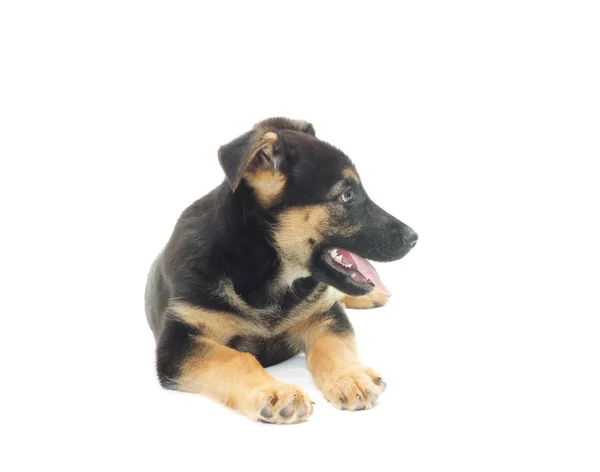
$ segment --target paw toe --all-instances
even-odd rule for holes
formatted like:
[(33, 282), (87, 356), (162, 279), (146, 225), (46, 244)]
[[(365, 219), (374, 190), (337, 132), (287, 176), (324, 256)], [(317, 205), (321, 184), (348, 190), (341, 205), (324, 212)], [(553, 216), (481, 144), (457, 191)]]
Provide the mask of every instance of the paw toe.
[(334, 376), (323, 386), (322, 390), (327, 400), (337, 408), (343, 410), (358, 411), (373, 408), (379, 396), (385, 389), (385, 384), (379, 375), (371, 369), (362, 366), (358, 366), (343, 372), (336, 376)]
[(294, 413), (294, 406), (291, 402), (290, 404), (280, 410), (279, 414), (281, 417), (286, 419), (291, 417)]
[(307, 405), (302, 404), (298, 410), (298, 415), (301, 419), (302, 418), (307, 415), (308, 411), (308, 409)]
[(297, 388), (283, 383), (278, 383), (273, 386), (264, 388), (259, 391), (255, 394), (258, 402), (258, 410), (253, 411), (259, 411), (256, 419), (262, 422), (279, 424), (282, 423), (295, 423), (303, 420), (309, 417), (312, 413), (312, 403), (309, 398), (304, 392)]
[(271, 407), (272, 406), (267, 405), (261, 410), (260, 415), (261, 416), (264, 418), (272, 418), (273, 416), (273, 411)]

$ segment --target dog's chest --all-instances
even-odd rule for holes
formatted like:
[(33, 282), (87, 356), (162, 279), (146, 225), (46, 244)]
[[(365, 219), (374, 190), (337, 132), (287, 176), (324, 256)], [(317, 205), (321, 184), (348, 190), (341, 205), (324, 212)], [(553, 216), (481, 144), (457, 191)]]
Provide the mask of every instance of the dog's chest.
[(305, 323), (311, 317), (325, 312), (340, 299), (340, 293), (332, 287), (321, 283), (316, 283), (313, 287), (312, 283), (296, 283), (292, 289), (282, 295), (278, 301), (263, 318), (275, 335), (287, 330), (299, 324)]
[(324, 284), (319, 284), (306, 296), (291, 306), (283, 299), (273, 305), (254, 311), (254, 322), (243, 332), (229, 339), (227, 345), (239, 351), (252, 353), (264, 367), (281, 362), (302, 351), (305, 340), (304, 335), (314, 316), (324, 313), (328, 310), (340, 299), (341, 293), (332, 287)]
[(251, 331), (263, 338), (268, 338), (279, 335), (294, 326), (305, 321), (313, 315), (325, 312), (340, 299), (341, 295), (339, 291), (328, 285), (318, 282), (311, 277), (301, 277), (288, 284), (278, 283), (264, 286), (245, 293), (237, 290), (232, 281), (226, 281), (222, 284), (220, 292), (224, 300), (237, 315)]

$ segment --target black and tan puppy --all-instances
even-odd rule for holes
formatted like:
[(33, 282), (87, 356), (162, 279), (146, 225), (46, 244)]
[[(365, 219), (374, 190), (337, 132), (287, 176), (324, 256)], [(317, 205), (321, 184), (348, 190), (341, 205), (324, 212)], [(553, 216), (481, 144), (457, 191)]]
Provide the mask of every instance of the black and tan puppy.
[(316, 138), (311, 123), (275, 117), (257, 124), (253, 129), (220, 148), (218, 155), (227, 180), (182, 212), (170, 240), (151, 268), (146, 289), (146, 314), (157, 341), (157, 371), (163, 387), (206, 395), (255, 420), (277, 423), (292, 423), (304, 420), (312, 413), (312, 402), (302, 389), (277, 381), (263, 369), (305, 351), (307, 364), (316, 384), (329, 402), (339, 409), (358, 410), (372, 407), (386, 386), (379, 374), (359, 362), (352, 328), (343, 308), (370, 308), (385, 303), (388, 293), (367, 258), (377, 261), (393, 261), (405, 256), (418, 240), (415, 232), (373, 203), (366, 194), (354, 165), (343, 152)]

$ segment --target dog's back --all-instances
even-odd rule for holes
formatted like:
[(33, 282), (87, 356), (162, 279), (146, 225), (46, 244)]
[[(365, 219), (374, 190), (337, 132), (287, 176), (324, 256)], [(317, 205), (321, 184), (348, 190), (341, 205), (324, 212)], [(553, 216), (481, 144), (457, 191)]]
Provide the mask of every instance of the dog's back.
[(170, 296), (170, 294), (163, 275), (161, 266), (163, 261), (163, 254), (162, 251), (152, 264), (149, 272), (145, 290), (145, 309), (148, 322), (151, 329), (154, 334), (155, 338), (158, 337), (162, 319), (162, 315), (166, 310)]

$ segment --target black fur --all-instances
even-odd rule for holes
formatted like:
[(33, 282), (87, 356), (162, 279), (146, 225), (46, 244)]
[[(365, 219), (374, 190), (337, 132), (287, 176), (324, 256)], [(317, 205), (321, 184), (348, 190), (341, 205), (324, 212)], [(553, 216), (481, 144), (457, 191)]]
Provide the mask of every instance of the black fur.
[(354, 331), (352, 326), (345, 312), (339, 304), (335, 304), (327, 311), (318, 315), (317, 318), (319, 320), (330, 320), (330, 323), (328, 324), (328, 328), (332, 333), (338, 334), (353, 333)]
[(285, 336), (281, 335), (267, 340), (254, 337), (250, 337), (236, 336), (228, 342), (228, 346), (241, 352), (248, 352), (254, 355), (263, 367), (268, 367), (284, 361), (296, 355), (299, 352), (287, 343)]
[[(151, 326), (158, 340), (157, 365), (161, 382), (166, 385), (179, 374), (178, 367), (195, 346), (190, 337), (202, 333), (170, 317), (168, 307), (172, 301), (230, 314), (261, 324), (268, 330), (276, 328), (299, 303), (319, 300), (329, 284), (350, 295), (360, 295), (370, 292), (371, 287), (354, 283), (323, 261), (330, 248), (342, 248), (364, 257), (380, 261), (400, 259), (409, 251), (416, 239), (416, 233), (373, 203), (367, 195), (361, 183), (343, 176), (345, 170), (355, 170), (349, 158), (338, 149), (316, 138), (313, 126), (306, 122), (275, 118), (260, 123), (253, 129), (219, 149), (219, 159), (227, 179), (183, 212), (166, 247), (156, 260), (149, 275), (146, 293), (146, 311)], [(312, 256), (305, 266), (310, 275), (298, 279), (274, 293), (269, 289), (282, 275), (282, 261), (287, 256), (279, 253), (274, 241), (282, 213), (289, 209), (321, 205), (332, 215), (325, 236), (318, 242), (311, 236), (304, 241), (312, 248)], [(229, 347), (253, 353), (263, 365), (271, 365), (298, 353), (286, 341), (284, 336), (256, 339), (241, 335), (228, 340)], [(253, 171), (256, 166), (267, 166), (285, 176), (285, 187), (271, 205), (266, 206), (258, 201), (254, 190), (243, 177), (245, 172)], [(352, 328), (341, 306), (335, 304), (319, 316), (334, 319), (330, 329), (336, 332), (350, 332)], [(253, 316), (224, 296), (223, 281), (229, 281), (235, 293), (254, 311)], [(266, 132), (276, 132), (277, 139), (257, 151)], [(343, 202), (340, 195), (350, 190), (353, 196), (350, 202)]]
[(168, 318), (161, 333), (157, 347), (157, 370), (160, 382), (163, 387), (168, 388), (173, 387), (173, 383), (179, 376), (180, 372), (179, 367), (184, 360), (193, 352), (201, 349), (200, 345), (194, 341), (193, 336), (200, 335), (200, 331), (180, 321)]

